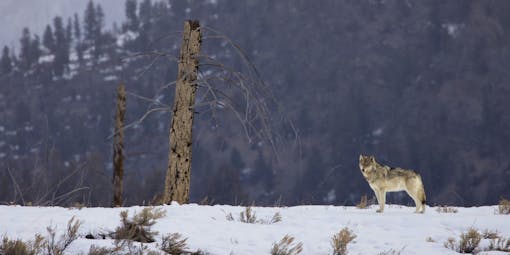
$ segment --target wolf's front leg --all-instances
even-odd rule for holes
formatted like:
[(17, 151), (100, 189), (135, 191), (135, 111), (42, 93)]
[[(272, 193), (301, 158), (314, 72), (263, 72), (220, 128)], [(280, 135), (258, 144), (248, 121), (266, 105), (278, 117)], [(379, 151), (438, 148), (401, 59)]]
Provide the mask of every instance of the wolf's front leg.
[(384, 211), (385, 201), (386, 192), (385, 191), (377, 190), (375, 191), (376, 195), (380, 208), (377, 210), (375, 211), (378, 213), (382, 213)]

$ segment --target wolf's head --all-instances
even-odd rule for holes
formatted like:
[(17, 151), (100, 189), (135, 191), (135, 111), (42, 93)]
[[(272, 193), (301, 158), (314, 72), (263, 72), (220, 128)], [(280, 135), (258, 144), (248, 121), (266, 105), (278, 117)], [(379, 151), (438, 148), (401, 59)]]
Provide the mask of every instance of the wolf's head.
[(359, 166), (362, 173), (366, 178), (373, 170), (376, 165), (376, 162), (374, 156), (368, 156), (360, 155), (359, 158)]

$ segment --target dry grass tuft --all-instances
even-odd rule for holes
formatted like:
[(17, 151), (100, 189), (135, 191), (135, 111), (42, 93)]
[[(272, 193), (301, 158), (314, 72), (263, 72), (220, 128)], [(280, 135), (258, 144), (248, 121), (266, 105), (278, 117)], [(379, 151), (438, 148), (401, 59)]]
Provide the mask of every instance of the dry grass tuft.
[(457, 213), (458, 211), (459, 210), (453, 207), (445, 206), (438, 206), (436, 209), (437, 212), (440, 213)]
[(5, 236), (0, 246), (0, 254), (11, 255), (9, 254), (18, 255), (35, 255), (39, 254), (58, 255), (62, 255), (72, 242), (74, 242), (78, 237), (78, 231), (82, 223), (73, 217), (68, 222), (66, 232), (57, 241), (56, 236), (56, 230), (50, 226), (46, 228), (50, 237), (46, 238), (36, 234), (34, 240), (25, 242), (21, 240), (10, 240)]
[(7, 255), (11, 254), (18, 255), (34, 255), (39, 254), (43, 251), (44, 247), (44, 239), (41, 235), (36, 235), (34, 240), (32, 241), (25, 242), (20, 239), (12, 240), (6, 237), (3, 238), (2, 243), (0, 243), (0, 254), (4, 254)]
[(121, 239), (128, 240), (145, 243), (150, 243), (155, 241), (154, 236), (158, 234), (156, 231), (151, 231), (150, 228), (155, 224), (157, 219), (164, 217), (166, 212), (162, 209), (150, 207), (145, 207), (140, 213), (136, 214), (130, 219), (128, 219), (128, 211), (123, 211), (120, 213), (121, 219), (121, 226), (117, 227), (116, 231), (113, 234), (114, 239)]
[(296, 244), (294, 244), (295, 238), (289, 235), (285, 235), (278, 243), (274, 243), (272, 248), (271, 251), (271, 255), (294, 255), (298, 254), (302, 252), (302, 243), (300, 242)]
[(493, 239), (490, 241), (488, 249), (491, 251), (497, 251), (510, 252), (510, 239), (500, 238), (496, 238), (498, 239)]
[(435, 240), (431, 237), (430, 236), (426, 238), (426, 242), (436, 242), (436, 240)]
[[(254, 223), (263, 224), (273, 224), (281, 221), (282, 217), (280, 213), (276, 212), (271, 218), (272, 219), (257, 219), (255, 212), (254, 211), (253, 212), (251, 207), (247, 207), (244, 209), (246, 210), (241, 212), (238, 220), (239, 222), (256, 224)], [(229, 221), (235, 221), (235, 217), (230, 213), (226, 215), (226, 219)]]
[(498, 232), (499, 231), (494, 230), (490, 230), (486, 229), (482, 234), (483, 239), (496, 239), (501, 238), (501, 237)]
[(115, 240), (115, 246), (109, 248), (92, 245), (89, 249), (88, 255), (158, 255), (165, 254), (160, 251), (156, 250), (151, 250), (148, 246), (141, 243), (134, 242), (130, 240)]
[(346, 227), (344, 227), (340, 232), (334, 235), (331, 239), (331, 245), (333, 248), (333, 255), (344, 255), (348, 254), (347, 245), (351, 242), (357, 237), (353, 232), (353, 231)]
[(504, 198), (501, 198), (501, 199), (498, 206), (498, 210), (499, 214), (503, 214), (507, 215), (510, 214), (510, 201)]
[(187, 243), (186, 245), (187, 238), (182, 238), (182, 235), (178, 233), (173, 233), (162, 237), (161, 251), (162, 250), (169, 254), (183, 254), (185, 253), (187, 248)]
[(473, 253), (478, 246), (482, 238), (482, 236), (476, 229), (472, 228), (471, 228), (466, 232), (461, 234), (460, 239), (458, 242), (455, 238), (450, 237), (444, 244), (445, 247), (460, 253)]
[(282, 220), (282, 216), (281, 215), (279, 212), (276, 212), (272, 217), (271, 219), (266, 221), (267, 220), (262, 220), (261, 223), (266, 224), (273, 224), (281, 221)]
[(480, 233), (475, 229), (474, 228), (470, 228), (467, 233), (462, 233), (460, 237), (460, 245), (459, 243), (460, 252), (465, 253), (472, 253), (477, 247), (480, 242), (482, 237)]
[(247, 223), (254, 223), (258, 220), (257, 219), (255, 212), (252, 212), (252, 208), (250, 207), (246, 207), (244, 211), (240, 213), (240, 218), (238, 219), (242, 222)]
[(456, 239), (452, 237), (449, 237), (445, 243), (444, 242), (444, 247), (452, 250), (457, 251), (458, 249), (458, 245)]
[(47, 227), (47, 232), (48, 230), (49, 237), (46, 241), (46, 245), (47, 254), (59, 255), (63, 254), (65, 250), (69, 247), (70, 244), (78, 238), (78, 231), (82, 223), (81, 221), (77, 220), (73, 217), (68, 221), (66, 232), (62, 235), (60, 239), (57, 240), (55, 237), (56, 236), (56, 232), (55, 228)]
[(229, 221), (235, 221), (234, 217), (233, 217), (232, 213), (228, 213), (226, 216), (226, 219)]
[(382, 252), (378, 253), (378, 255), (400, 255), (402, 251), (405, 248), (400, 249), (402, 250), (396, 250), (392, 249)]
[(110, 255), (119, 254), (121, 253), (121, 249), (117, 247), (112, 248), (100, 247), (93, 245), (91, 245), (89, 249), (88, 255)]

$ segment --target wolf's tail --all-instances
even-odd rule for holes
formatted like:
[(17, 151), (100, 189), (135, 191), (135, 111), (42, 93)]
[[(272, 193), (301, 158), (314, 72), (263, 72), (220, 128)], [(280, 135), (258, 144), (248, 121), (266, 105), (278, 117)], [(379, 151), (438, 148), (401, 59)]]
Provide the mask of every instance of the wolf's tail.
[(420, 175), (419, 179), (421, 184), (420, 197), (422, 204), (422, 212), (425, 212), (426, 198), (426, 196), (423, 183)]

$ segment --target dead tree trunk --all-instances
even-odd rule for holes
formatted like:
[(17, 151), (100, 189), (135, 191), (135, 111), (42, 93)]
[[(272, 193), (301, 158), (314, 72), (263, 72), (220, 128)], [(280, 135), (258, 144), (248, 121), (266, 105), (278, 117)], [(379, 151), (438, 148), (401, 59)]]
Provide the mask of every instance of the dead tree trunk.
[(120, 84), (117, 90), (117, 101), (115, 123), (114, 131), (113, 160), (114, 171), (113, 174), (113, 183), (114, 189), (113, 206), (122, 206), (123, 179), (123, 173), (124, 169), (123, 162), (123, 136), (124, 138), (123, 129), (124, 121), (125, 117), (126, 105), (126, 95), (125, 86), (122, 84)]
[(163, 202), (168, 204), (172, 201), (176, 201), (181, 204), (189, 201), (192, 148), (192, 130), (195, 98), (197, 87), (198, 57), (201, 45), (201, 34), (199, 21), (185, 21), (183, 36), (178, 65), (178, 73), (173, 110), (173, 114), (170, 131), (169, 140), (169, 159), (165, 183)]

